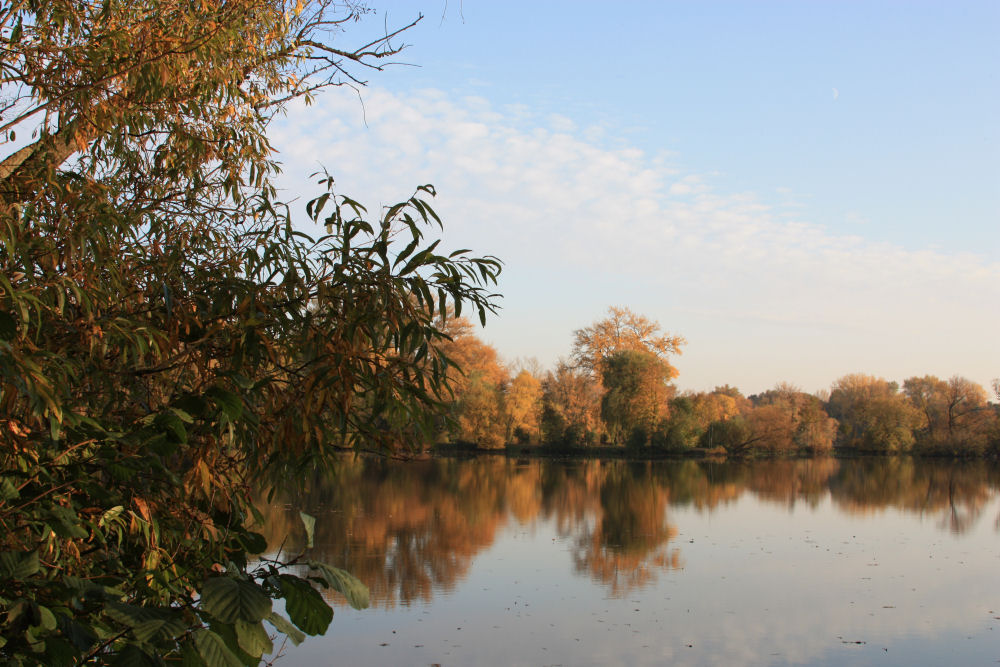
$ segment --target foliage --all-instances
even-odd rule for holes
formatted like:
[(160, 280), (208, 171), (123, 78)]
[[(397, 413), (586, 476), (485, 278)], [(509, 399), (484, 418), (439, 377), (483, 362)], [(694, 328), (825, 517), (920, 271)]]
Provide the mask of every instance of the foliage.
[(493, 347), (483, 342), (472, 332), (474, 326), (466, 318), (453, 316), (440, 323), (441, 329), (449, 335), (434, 346), (452, 365), (449, 375), (449, 388), (453, 397), (450, 406), (450, 411), (453, 418), (449, 434), (452, 439), (486, 448), (500, 448), (506, 443), (506, 420), (504, 394), (507, 383), (507, 371), (499, 361), (499, 356)]
[(504, 399), (506, 422), (506, 439), (509, 443), (515, 440), (522, 442), (537, 441), (540, 435), (540, 425), (542, 394), (542, 382), (529, 371), (525, 369), (520, 371), (508, 384)]
[(601, 396), (601, 388), (591, 374), (581, 369), (575, 368), (560, 362), (554, 371), (550, 372), (542, 384), (542, 399), (541, 422), (542, 439), (547, 444), (561, 446), (574, 446), (595, 443), (601, 425), (599, 416)]
[(652, 435), (650, 444), (655, 448), (672, 452), (681, 452), (689, 450), (697, 446), (703, 431), (695, 411), (694, 399), (686, 394), (672, 398), (669, 403), (669, 417), (661, 419)]
[(829, 414), (839, 421), (840, 429), (839, 443), (843, 446), (866, 451), (889, 453), (909, 450), (914, 443), (913, 429), (919, 422), (919, 414), (914, 406), (898, 390), (898, 386), (883, 379), (861, 374), (846, 375), (834, 383), (828, 404)]
[(475, 444), (481, 447), (494, 449), (503, 447), (506, 442), (505, 438), (504, 415), (502, 409), (502, 396), (498, 388), (488, 383), (484, 377), (478, 373), (473, 375), (457, 403), (458, 413), (457, 425), (458, 437), (461, 441)]
[(755, 407), (747, 414), (751, 431), (762, 436), (762, 447), (773, 452), (806, 451), (813, 453), (828, 452), (832, 450), (838, 423), (829, 417), (819, 399), (782, 382), (773, 389), (750, 398)]
[[(271, 648), (268, 632), (279, 631), (294, 641), (324, 631), (333, 613), (314, 586), (333, 588), (360, 605), (364, 597), (355, 579), (323, 563), (293, 557), (299, 576), (274, 556), (264, 558), (265, 541), (248, 527), (254, 517), (249, 491), (271, 476), (324, 459), (331, 444), (395, 447), (426, 437), (446, 403), (450, 362), (437, 345), (448, 336), (435, 322), (438, 314), (467, 305), (482, 318), (496, 306), (488, 289), (501, 269), (496, 259), (440, 253), (426, 233), (440, 227), (425, 185), (412, 197), (371, 217), (359, 203), (337, 194), (329, 177), (301, 220), (276, 201), (269, 179), (276, 170), (265, 132), (268, 120), (290, 97), (356, 78), (349, 67), (378, 67), (379, 58), (396, 52), (387, 35), (355, 50), (333, 47), (330, 41), (361, 10), (331, 2), (146, 2), (89, 4), (57, 0), (46, 3), (14, 3), (0, 15), (7, 48), (3, 54), (4, 132), (33, 139), (0, 161), (0, 605), (0, 661), (13, 664), (131, 663), (254, 664)], [(275, 599), (283, 600), (288, 619), (273, 613)]]
[(680, 354), (682, 345), (686, 342), (683, 337), (662, 334), (660, 324), (632, 311), (628, 308), (608, 307), (608, 317), (589, 326), (575, 331), (572, 355), (574, 361), (578, 366), (596, 374), (599, 379), (603, 372), (605, 362), (616, 352), (629, 350), (634, 351), (645, 351), (658, 357), (668, 371), (668, 379), (675, 378), (679, 372), (666, 361), (670, 354)]
[(655, 447), (674, 452), (686, 451), (700, 445), (711, 449), (719, 445), (713, 441), (712, 424), (723, 422), (740, 414), (746, 407), (746, 400), (736, 389), (728, 386), (718, 387), (711, 392), (689, 393), (672, 398), (669, 403), (669, 417), (661, 421), (654, 434), (652, 443)]
[(728, 452), (735, 453), (745, 451), (753, 436), (746, 419), (739, 415), (728, 419), (712, 422), (707, 428), (701, 439), (702, 445), (709, 448), (722, 447)]
[(620, 350), (612, 354), (603, 361), (602, 384), (606, 388), (601, 403), (601, 414), (613, 442), (619, 443), (626, 436), (635, 444), (646, 444), (638, 442), (643, 438), (632, 434), (640, 431), (645, 434), (652, 430), (666, 406), (669, 395), (667, 383), (671, 376), (671, 368), (653, 353), (636, 350)]
[(997, 415), (988, 402), (985, 389), (963, 377), (956, 376), (946, 381), (928, 375), (923, 377), (913, 377), (904, 381), (904, 392), (921, 415), (915, 434), (917, 447), (920, 451), (936, 453), (949, 453), (982, 454), (987, 448), (991, 439), (995, 438), (998, 422)]

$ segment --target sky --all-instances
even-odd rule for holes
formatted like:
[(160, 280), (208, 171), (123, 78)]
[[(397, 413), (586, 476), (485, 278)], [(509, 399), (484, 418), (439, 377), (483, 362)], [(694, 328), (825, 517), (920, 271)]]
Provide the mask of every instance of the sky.
[(366, 88), (326, 90), (311, 107), (296, 102), (272, 128), (286, 198), (303, 202), (318, 193), (307, 176), (323, 166), (335, 177), (337, 190), (375, 208), (406, 199), (418, 184), (432, 183), (439, 193), (433, 204), (444, 222), (443, 246), (495, 255), (504, 261), (502, 310), (479, 335), (508, 360), (532, 356), (548, 368), (571, 351), (573, 332), (602, 318), (610, 305), (629, 307), (687, 339), (683, 354), (670, 360), (679, 369), (678, 388), (698, 391), (729, 383), (749, 395), (788, 381), (806, 391), (822, 391), (846, 373), (864, 372), (900, 382), (913, 375), (963, 376), (985, 385), (1000, 374), (1000, 44), (1000, 2), (546, 2), (437, 0), (377, 3), (377, 12), (341, 35), (344, 46), (425, 15), (399, 42), (409, 45), (393, 68), (369, 74)]

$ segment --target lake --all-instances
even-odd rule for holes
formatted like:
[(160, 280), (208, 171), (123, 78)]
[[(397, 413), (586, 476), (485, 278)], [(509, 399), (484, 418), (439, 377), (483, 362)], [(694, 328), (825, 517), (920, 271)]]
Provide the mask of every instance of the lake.
[(264, 508), (270, 550), (294, 553), (304, 547), (298, 510), (316, 516), (316, 538), (309, 555), (350, 571), (370, 587), (372, 607), (357, 612), (339, 600), (329, 633), (285, 648), (278, 665), (885, 665), (996, 664), (1000, 659), (1000, 471), (995, 463), (880, 458), (730, 462), (520, 461), (499, 457), (402, 462), (360, 457), (340, 462), (329, 474), (294, 480)]

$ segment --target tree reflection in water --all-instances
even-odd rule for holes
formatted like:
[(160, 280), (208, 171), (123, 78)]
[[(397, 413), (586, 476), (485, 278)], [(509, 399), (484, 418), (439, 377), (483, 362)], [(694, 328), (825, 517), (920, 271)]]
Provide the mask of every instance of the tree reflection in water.
[(328, 472), (298, 479), (277, 493), (272, 503), (259, 503), (267, 521), (262, 529), (272, 552), (300, 553), (305, 543), (298, 511), (317, 516), (315, 543), (308, 556), (349, 570), (369, 586), (373, 605), (385, 607), (430, 600), (436, 592), (451, 590), (467, 573), (474, 557), (492, 544), (501, 529), (512, 522), (529, 527), (537, 521), (549, 521), (570, 544), (574, 569), (600, 582), (616, 597), (652, 583), (660, 571), (683, 566), (681, 550), (671, 543), (679, 529), (668, 520), (670, 506), (692, 506), (705, 512), (750, 493), (761, 500), (789, 505), (802, 502), (813, 508), (829, 497), (839, 510), (853, 514), (894, 509), (936, 518), (942, 528), (958, 533), (967, 530), (979, 517), (1000, 480), (997, 465), (982, 461), (925, 461), (905, 458), (823, 459), (734, 462), (682, 461), (630, 463), (621, 461), (517, 461), (496, 456), (468, 461), (449, 459), (404, 463), (375, 458), (347, 457)]
[(668, 550), (667, 543), (677, 535), (677, 528), (666, 521), (668, 490), (654, 479), (651, 463), (611, 466), (601, 485), (599, 494), (601, 515), (593, 531), (585, 524), (577, 531), (573, 559), (576, 568), (608, 586), (613, 597), (621, 597), (634, 587), (641, 587), (653, 581), (656, 570), (680, 567), (680, 555), (677, 549)]

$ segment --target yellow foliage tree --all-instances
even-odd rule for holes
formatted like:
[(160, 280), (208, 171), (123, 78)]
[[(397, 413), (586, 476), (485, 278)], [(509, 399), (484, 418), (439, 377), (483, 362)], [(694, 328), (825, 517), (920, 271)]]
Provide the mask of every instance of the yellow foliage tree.
[(540, 425), (542, 390), (542, 382), (527, 370), (523, 370), (508, 384), (504, 399), (505, 414), (507, 421), (507, 442), (513, 442), (519, 435), (524, 439), (531, 440), (537, 440), (540, 434)]
[(685, 338), (662, 333), (660, 324), (626, 308), (613, 306), (608, 308), (608, 316), (587, 327), (575, 331), (572, 355), (574, 363), (601, 378), (606, 360), (616, 352), (628, 350), (653, 353), (665, 366), (669, 380), (676, 377), (679, 373), (667, 360), (670, 355), (682, 353), (680, 348), (686, 343)]

